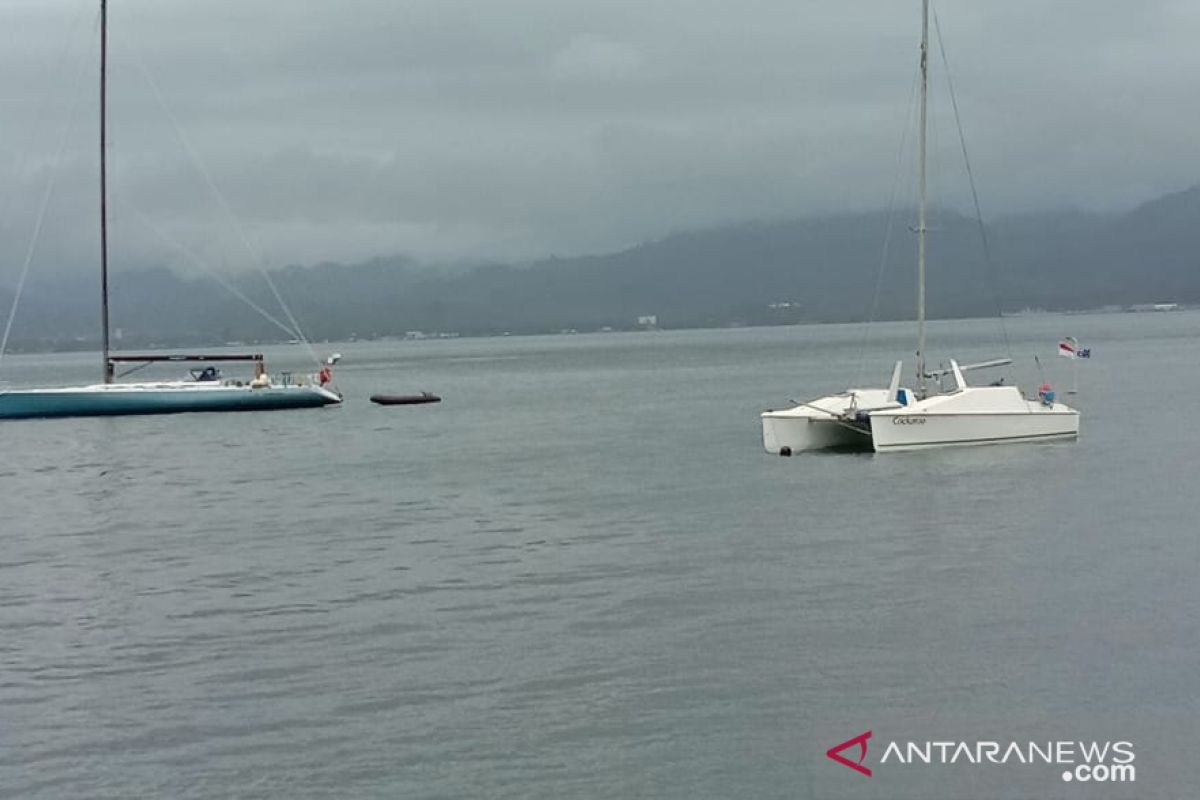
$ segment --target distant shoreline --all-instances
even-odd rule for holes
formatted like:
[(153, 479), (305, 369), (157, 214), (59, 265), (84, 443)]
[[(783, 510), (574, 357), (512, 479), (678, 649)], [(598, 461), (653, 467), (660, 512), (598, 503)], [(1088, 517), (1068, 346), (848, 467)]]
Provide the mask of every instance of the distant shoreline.
[[(360, 342), (391, 342), (400, 343), (455, 339), (472, 339), (649, 333), (701, 330), (759, 329), (781, 327), (799, 327), (829, 325), (855, 325), (911, 322), (910, 318), (869, 320), (816, 320), (774, 324), (742, 323), (736, 321), (718, 325), (689, 325), (673, 326), (666, 324), (654, 327), (618, 327), (568, 328), (553, 330), (525, 330), (478, 333), (408, 331), (403, 333), (369, 337), (359, 336), (333, 339), (309, 340), (312, 345), (330, 345)], [(1087, 316), (1117, 314), (1155, 314), (1193, 311), (1197, 306), (1181, 303), (1159, 303), (1066, 310), (1028, 309), (1014, 312), (1002, 312), (999, 318), (1008, 319), (1048, 316)], [(179, 342), (156, 342), (152, 340), (132, 340), (123, 348), (115, 348), (116, 352), (132, 348), (165, 351), (226, 348), (271, 348), (300, 344), (296, 341), (281, 338), (250, 341), (215, 342), (206, 340)], [(30, 347), (27, 343), (13, 343), (5, 355), (27, 355), (100, 352), (99, 340), (72, 340)], [(952, 316), (935, 318), (930, 321), (984, 320), (996, 317)]]

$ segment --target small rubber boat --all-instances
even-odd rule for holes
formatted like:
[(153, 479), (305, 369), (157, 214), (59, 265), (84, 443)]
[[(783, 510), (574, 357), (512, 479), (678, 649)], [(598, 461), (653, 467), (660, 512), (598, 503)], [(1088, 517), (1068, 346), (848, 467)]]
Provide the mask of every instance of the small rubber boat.
[(442, 401), (439, 396), (427, 392), (423, 392), (418, 395), (403, 395), (375, 394), (370, 397), (371, 402), (381, 405), (412, 405), (419, 404), (436, 403)]

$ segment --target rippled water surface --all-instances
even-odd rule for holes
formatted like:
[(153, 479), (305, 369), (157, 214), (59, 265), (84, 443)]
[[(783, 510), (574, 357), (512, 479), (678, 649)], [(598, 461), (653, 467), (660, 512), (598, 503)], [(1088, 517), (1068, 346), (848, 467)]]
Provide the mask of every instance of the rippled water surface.
[[(339, 409), (243, 414), (0, 422), (0, 796), (83, 797), (1165, 797), (1191, 796), (1200, 777), (1193, 757), (1200, 657), (1200, 493), (1197, 489), (1200, 313), (1015, 318), (1007, 324), (1022, 383), (1036, 383), (1035, 351), (1060, 391), (1070, 385), (1069, 363), (1052, 355), (1059, 336), (1074, 334), (1095, 353), (1080, 371), (1083, 436), (1076, 444), (1006, 446), (913, 454), (769, 457), (760, 450), (759, 410), (886, 376), (911, 347), (909, 325), (877, 325), (864, 360), (860, 326), (345, 344), (337, 378), (349, 401)], [(824, 750), (869, 728), (886, 739), (1132, 739), (1138, 754), (1134, 786), (1067, 786), (1052, 766), (879, 768), (870, 779), (825, 759)], [(2, 377), (15, 384), (93, 379), (95, 355), (9, 356)], [(972, 360), (1003, 354), (995, 321), (934, 324), (933, 351)], [(371, 392), (439, 392), (441, 405), (383, 408), (366, 402)], [(274, 367), (303, 367), (293, 351), (268, 354)]]

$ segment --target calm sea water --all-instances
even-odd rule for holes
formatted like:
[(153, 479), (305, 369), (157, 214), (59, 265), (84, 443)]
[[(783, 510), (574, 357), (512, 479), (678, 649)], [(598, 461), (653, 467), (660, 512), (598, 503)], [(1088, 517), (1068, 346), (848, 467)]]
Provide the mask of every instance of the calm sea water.
[[(1194, 797), (1200, 639), (1200, 493), (1197, 482), (1200, 313), (1013, 318), (1007, 327), (1023, 384), (1039, 382), (1034, 353), (1060, 391), (1070, 387), (1070, 363), (1053, 355), (1059, 337), (1074, 334), (1095, 356), (1080, 366), (1082, 438), (1075, 444), (1009, 446), (914, 454), (771, 457), (761, 451), (758, 411), (889, 375), (891, 362), (911, 351), (911, 325), (876, 325), (864, 359), (859, 325), (343, 345), (337, 380), (349, 399), (343, 408), (274, 413), (0, 422), (0, 794), (15, 797), (797, 798), (820, 797)], [(1132, 740), (1137, 783), (1115, 786), (1067, 784), (1050, 765), (878, 767), (869, 779), (826, 759), (825, 749), (871, 728), (873, 762), (887, 740)], [(935, 323), (931, 351), (973, 361), (1005, 354), (996, 321)], [(92, 380), (94, 355), (9, 356), (2, 376), (13, 383)], [(367, 395), (428, 389), (446, 398), (437, 406), (381, 409)], [(294, 351), (269, 354), (273, 368), (305, 367)]]

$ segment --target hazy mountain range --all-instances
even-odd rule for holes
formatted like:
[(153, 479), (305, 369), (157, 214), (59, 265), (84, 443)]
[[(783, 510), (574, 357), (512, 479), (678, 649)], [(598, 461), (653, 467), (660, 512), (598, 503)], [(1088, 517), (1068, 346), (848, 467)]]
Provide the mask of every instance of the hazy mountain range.
[[(795, 220), (747, 223), (676, 234), (616, 253), (546, 260), (526, 265), (497, 264), (454, 269), (425, 267), (399, 256), (350, 265), (292, 266), (274, 271), (272, 278), (311, 338), (336, 340), (441, 331), (464, 335), (634, 328), (639, 316), (654, 315), (663, 328), (912, 318), (915, 305), (915, 240), (908, 227), (912, 216), (870, 213)], [(1001, 218), (986, 228), (992, 258), (985, 258), (977, 222), (950, 212), (931, 215), (928, 309), (932, 317), (980, 316), (1031, 308), (1055, 310), (1161, 302), (1200, 303), (1200, 191), (1198, 187), (1151, 201), (1125, 214), (1060, 213)], [(286, 340), (289, 335), (258, 315), (211, 278), (185, 278), (162, 268), (117, 272), (112, 282), (112, 322), (122, 333), (122, 346), (215, 344), (230, 341)], [(93, 275), (84, 280), (30, 279), (11, 336), (15, 349), (83, 346), (98, 339), (98, 279)], [(261, 275), (246, 275), (234, 281), (241, 292), (283, 319)], [(0, 287), (2, 309), (11, 303), (11, 288)]]

